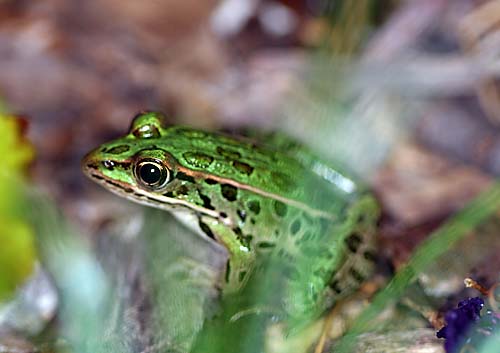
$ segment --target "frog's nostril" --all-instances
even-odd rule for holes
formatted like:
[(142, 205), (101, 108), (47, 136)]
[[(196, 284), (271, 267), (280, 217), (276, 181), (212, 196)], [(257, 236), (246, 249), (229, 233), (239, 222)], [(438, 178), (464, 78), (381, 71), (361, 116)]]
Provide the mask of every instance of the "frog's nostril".
[(113, 170), (115, 166), (115, 163), (113, 161), (109, 160), (105, 160), (103, 163), (104, 167), (108, 169), (109, 170)]

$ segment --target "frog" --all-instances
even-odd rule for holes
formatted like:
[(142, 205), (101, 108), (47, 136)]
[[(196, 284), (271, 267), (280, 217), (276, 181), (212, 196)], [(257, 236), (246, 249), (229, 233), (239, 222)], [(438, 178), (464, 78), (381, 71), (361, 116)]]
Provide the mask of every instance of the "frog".
[(282, 264), (279, 310), (289, 317), (318, 316), (360, 286), (372, 273), (376, 259), (376, 225), (380, 215), (380, 208), (373, 194), (343, 168), (319, 158), (306, 146), (282, 133), (266, 133), (241, 136), (178, 125), (168, 125), (164, 113), (153, 111), (142, 111), (135, 116), (126, 135), (102, 144), (87, 154), (82, 161), (82, 169), (89, 178), (115, 194), (137, 203), (167, 211), (191, 230), (209, 242), (222, 247), (228, 255), (225, 270), (220, 279), (222, 295), (234, 294), (242, 290), (250, 277), (256, 274), (272, 259)]

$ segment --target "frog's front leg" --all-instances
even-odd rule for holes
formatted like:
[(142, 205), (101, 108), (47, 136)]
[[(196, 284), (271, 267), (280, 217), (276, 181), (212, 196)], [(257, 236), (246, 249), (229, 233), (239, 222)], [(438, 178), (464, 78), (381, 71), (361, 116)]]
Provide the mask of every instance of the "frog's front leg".
[(243, 287), (252, 271), (255, 261), (255, 254), (253, 250), (242, 242), (241, 235), (238, 234), (232, 229), (218, 220), (208, 217), (202, 217), (200, 222), (208, 227), (217, 241), (225, 247), (229, 254), (229, 258), (226, 267), (224, 293), (226, 294), (235, 292), (239, 290)]

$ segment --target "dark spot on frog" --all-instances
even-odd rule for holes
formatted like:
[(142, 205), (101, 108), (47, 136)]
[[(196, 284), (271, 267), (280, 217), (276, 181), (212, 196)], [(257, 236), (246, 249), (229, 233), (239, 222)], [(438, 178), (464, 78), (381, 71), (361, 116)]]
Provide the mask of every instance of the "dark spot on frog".
[(298, 233), (301, 227), (301, 221), (300, 219), (296, 219), (292, 224), (290, 230), (291, 234), (294, 235)]
[(237, 211), (237, 215), (238, 215), (242, 222), (245, 222), (246, 218), (246, 212), (243, 210), (238, 209)]
[(252, 200), (247, 203), (248, 209), (254, 213), (254, 214), (258, 215), (260, 213), (260, 209), (261, 210), (259, 201), (253, 200)]
[(202, 231), (210, 238), (214, 240), (215, 240), (215, 236), (214, 235), (207, 224), (203, 223), (200, 219), (199, 222), (199, 226)]
[(208, 179), (205, 179), (205, 183), (207, 183), (209, 185), (213, 185), (219, 183), (215, 180), (210, 178), (206, 178)]
[(354, 233), (345, 239), (345, 243), (347, 247), (352, 253), (356, 253), (362, 241), (361, 237), (358, 234)]
[(106, 153), (116, 155), (121, 154), (130, 150), (130, 146), (126, 145), (120, 145), (111, 148), (104, 153)]
[(226, 149), (223, 148), (219, 146), (216, 148), (216, 152), (220, 155), (224, 157), (226, 157), (230, 159), (237, 159), (241, 158), (241, 154), (239, 152)]
[(219, 214), (221, 218), (227, 218), (228, 217), (227, 213), (223, 212), (219, 212), (221, 213)]
[(377, 258), (374, 252), (368, 250), (363, 253), (363, 257), (367, 260), (372, 262), (376, 262)]
[(163, 194), (163, 195), (170, 198), (173, 198), (174, 195), (172, 191), (169, 191)]
[(280, 201), (276, 200), (275, 200), (273, 204), (275, 213), (280, 217), (284, 217), (286, 215), (287, 211), (287, 205)]
[(364, 280), (365, 279), (364, 276), (353, 267), (354, 268), (350, 268), (349, 273), (354, 280), (359, 283), (362, 283)]
[(214, 210), (216, 210), (215, 209), (211, 203), (211, 199), (198, 190), (198, 194), (200, 198), (202, 201), (202, 206), (207, 209)]
[(249, 249), (251, 249), (251, 248), (250, 244), (253, 237), (252, 235), (243, 235), (241, 228), (237, 227), (232, 229), (234, 230), (233, 231), (236, 235), (241, 244)]
[(226, 200), (231, 201), (231, 202), (236, 200), (237, 198), (237, 189), (235, 186), (228, 184), (222, 184), (221, 187), (221, 191), (222, 195)]
[(254, 168), (249, 165), (249, 164), (237, 161), (233, 161), (232, 164), (235, 169), (242, 174), (244, 174), (250, 176), (252, 173), (254, 169)]
[(267, 242), (259, 242), (258, 245), (259, 248), (264, 249), (273, 248), (277, 245), (275, 243)]
[(238, 279), (240, 283), (243, 282), (244, 279), (247, 273), (247, 271), (241, 271), (239, 274), (239, 275)]
[(186, 173), (181, 172), (177, 172), (176, 176), (175, 177), (180, 180), (185, 181), (192, 183), (195, 183), (195, 179), (191, 176), (186, 174)]
[(213, 161), (213, 157), (207, 155), (200, 152), (184, 152), (183, 156), (186, 162), (192, 166), (198, 168), (208, 168)]
[(180, 185), (177, 189), (176, 191), (177, 195), (188, 195), (189, 191), (188, 187), (185, 185)]
[(228, 261), (226, 262), (226, 266), (225, 279), (226, 283), (229, 282), (230, 275), (231, 269), (230, 262)]
[(342, 291), (337, 280), (333, 280), (329, 285), (330, 288), (337, 294), (343, 293), (342, 292)]

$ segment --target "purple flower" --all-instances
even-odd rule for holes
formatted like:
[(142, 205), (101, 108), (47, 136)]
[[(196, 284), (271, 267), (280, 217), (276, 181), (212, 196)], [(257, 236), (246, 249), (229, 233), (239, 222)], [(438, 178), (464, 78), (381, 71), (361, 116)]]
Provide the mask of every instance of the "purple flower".
[(480, 317), (480, 312), (484, 304), (483, 299), (477, 297), (471, 298), (459, 302), (457, 309), (453, 309), (447, 312), (445, 316), (446, 326), (437, 332), (437, 338), (446, 338), (445, 345), (445, 349), (447, 353), (457, 352), (461, 345), (467, 337), (467, 334), (472, 325), (478, 321)]

